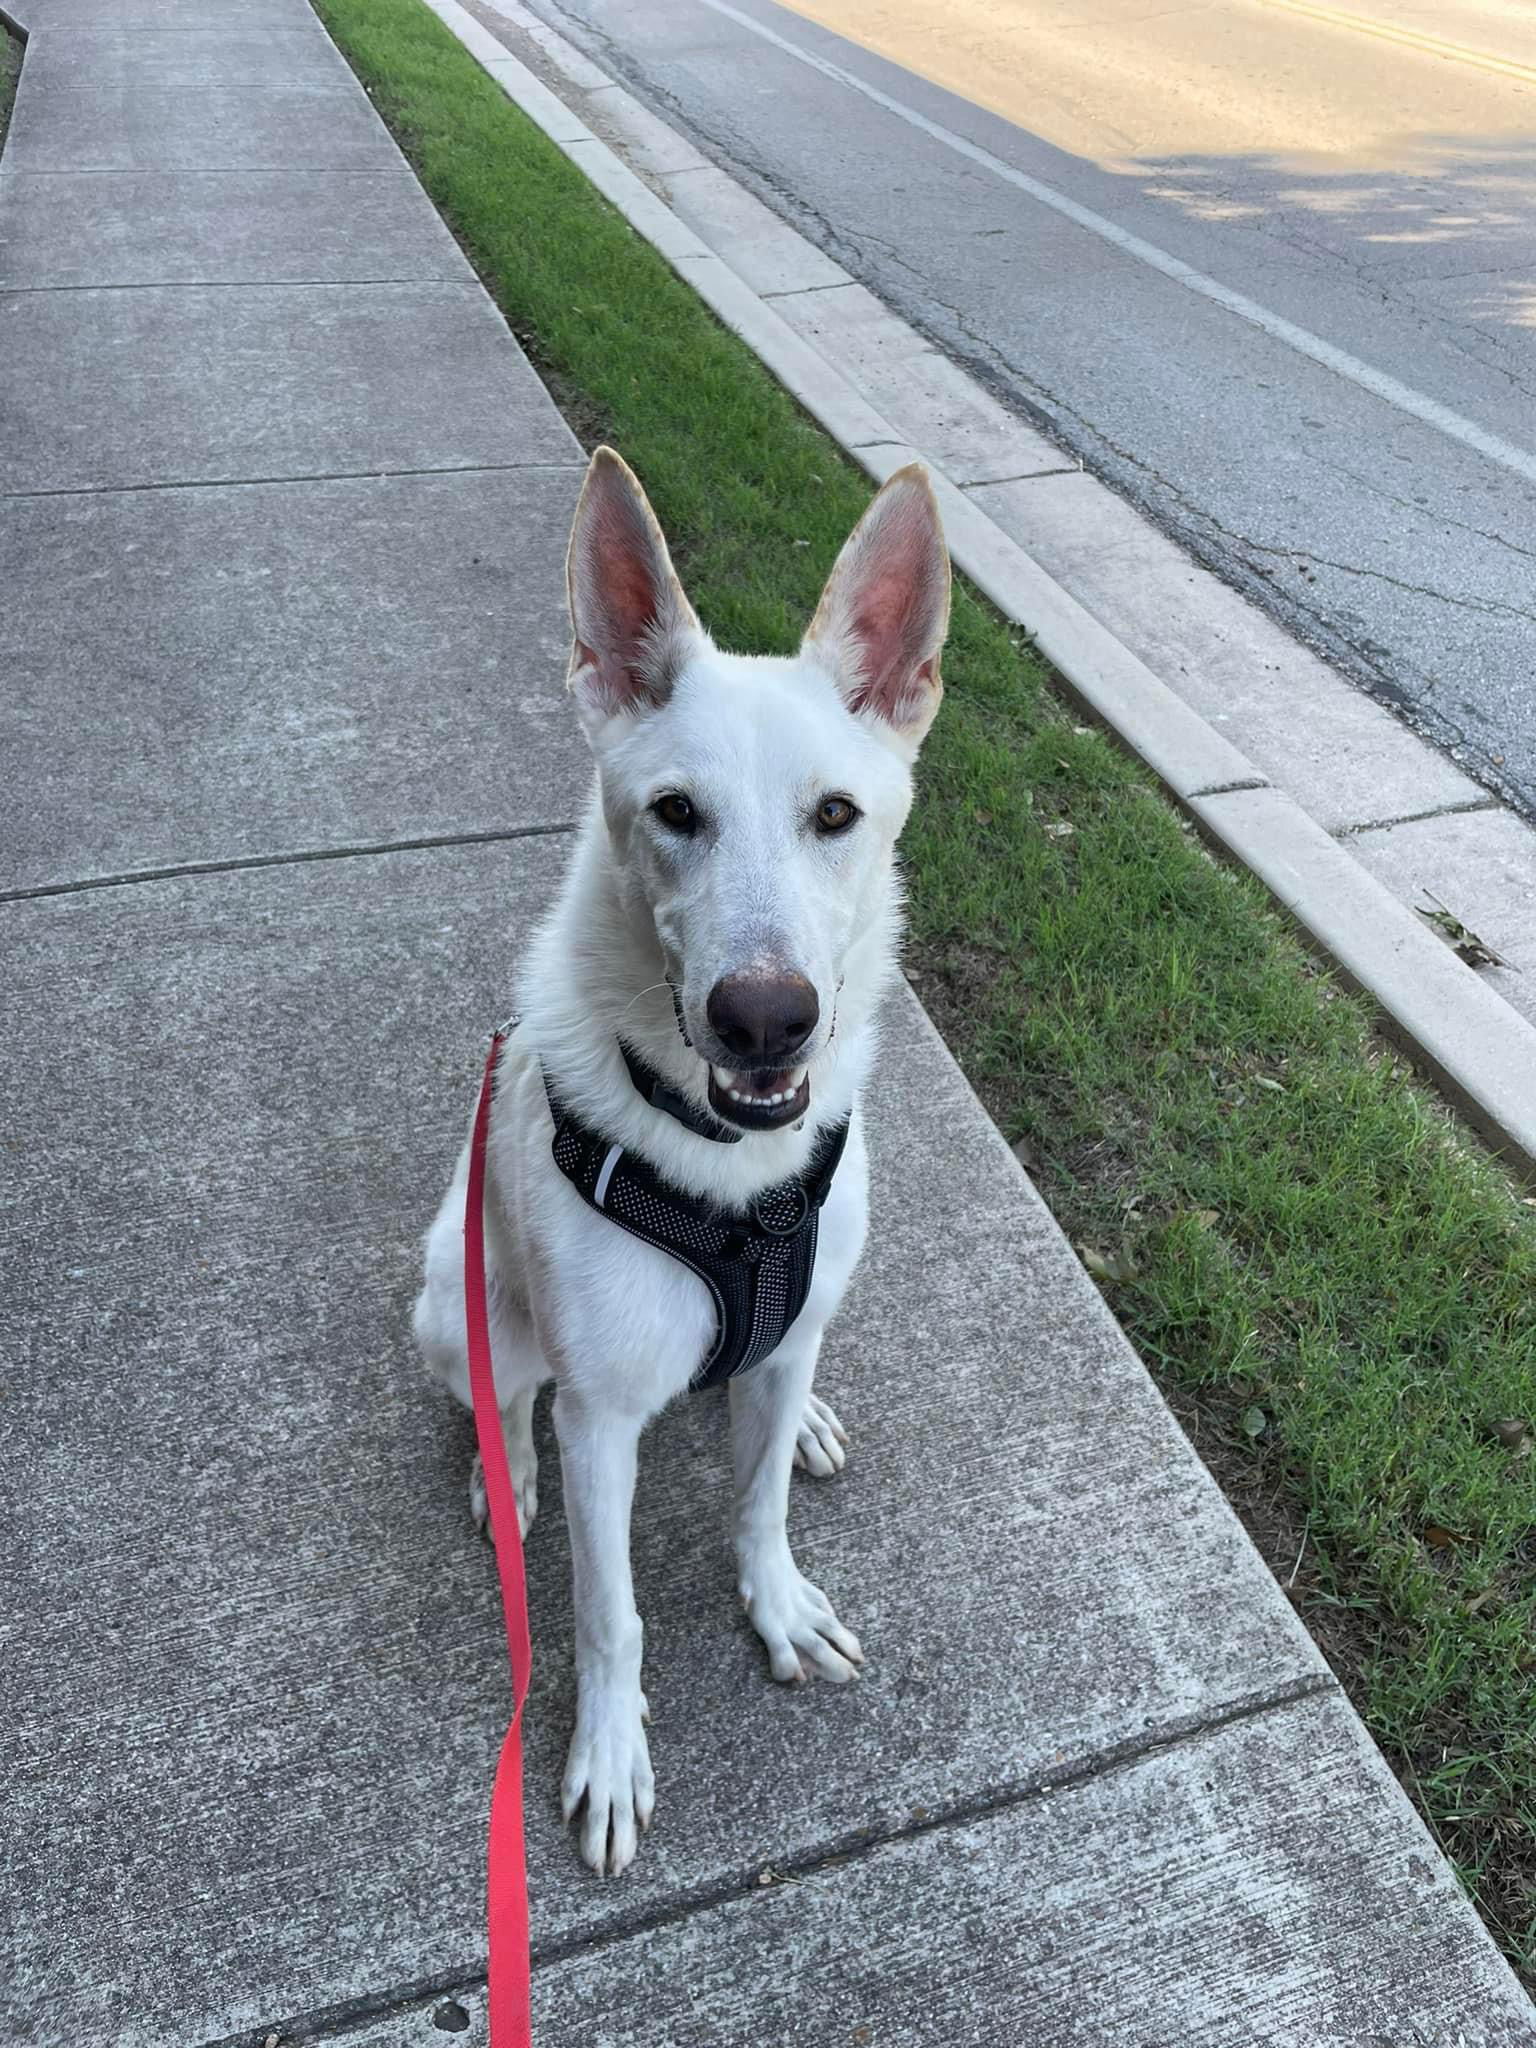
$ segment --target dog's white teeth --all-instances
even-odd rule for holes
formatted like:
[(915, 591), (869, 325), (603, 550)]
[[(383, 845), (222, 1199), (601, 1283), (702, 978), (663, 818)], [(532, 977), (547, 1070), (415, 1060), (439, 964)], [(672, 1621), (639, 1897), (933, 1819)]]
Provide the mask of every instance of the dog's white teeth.
[(711, 1066), (711, 1073), (718, 1090), (731, 1101), (763, 1109), (777, 1108), (790, 1102), (797, 1093), (805, 1075), (805, 1068), (788, 1076), (789, 1085), (780, 1091), (760, 1094), (737, 1087), (734, 1083), (737, 1078), (727, 1070)]

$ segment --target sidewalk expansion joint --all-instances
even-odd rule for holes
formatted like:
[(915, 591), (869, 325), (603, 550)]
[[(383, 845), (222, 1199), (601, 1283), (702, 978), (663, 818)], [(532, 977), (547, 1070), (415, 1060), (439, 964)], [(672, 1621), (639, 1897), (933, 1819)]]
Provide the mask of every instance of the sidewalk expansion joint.
[(1367, 833), (1445, 817), (1474, 814), (1507, 808), (1492, 795), (1431, 808), (1339, 827), (1334, 836), (1340, 839), (1352, 838)]
[(284, 278), (140, 279), (127, 281), (21, 285), (0, 283), (0, 298), (88, 292), (171, 291), (190, 290), (214, 291), (301, 288), (305, 289), (456, 284), (465, 283), (461, 270), (452, 274), (397, 277), (320, 278)]
[(1206, 786), (1189, 792), (1183, 800), (1186, 804), (1205, 799), (1225, 795), (1268, 789), (1273, 786), (1261, 775)]
[(414, 477), (536, 473), (584, 475), (586, 459), (571, 462), (483, 463), (431, 467), (204, 478), (185, 478), (160, 481), (98, 484), (0, 492), (0, 503), (71, 497), (90, 497), (161, 491), (223, 489), (305, 484), (335, 481), (383, 481)]
[[(328, 65), (321, 83), (294, 82), (289, 78), (280, 89), (300, 92), (316, 98), (339, 99), (346, 97), (353, 81), (332, 85), (328, 82), (335, 76)], [(224, 83), (206, 89), (229, 95), (253, 96), (274, 91), (269, 83), (254, 81), (248, 84)], [(91, 99), (99, 97), (96, 88), (89, 86), (58, 85), (51, 89), (51, 96), (61, 99), (68, 95)], [(142, 92), (140, 102), (156, 99), (170, 100), (179, 96), (171, 87), (162, 87)], [(72, 32), (77, 35), (89, 35), (94, 31), (77, 29)], [(106, 34), (119, 33), (114, 28), (101, 32)], [(268, 33), (283, 31), (269, 28)]]
[(1089, 475), (1081, 463), (1074, 463), (1058, 467), (1032, 470), (997, 478), (980, 478), (960, 483), (958, 488), (964, 492), (987, 489), (1012, 484), (1065, 475)]
[[(531, 1960), (535, 1973), (668, 1928), (711, 1910), (762, 1896), (782, 1883), (814, 1883), (817, 1876), (868, 1854), (959, 1827), (1119, 1774), (1163, 1753), (1188, 1746), (1210, 1734), (1296, 1706), (1311, 1699), (1339, 1695), (1337, 1681), (1325, 1671), (1144, 1738), (1127, 1738), (1080, 1762), (1045, 1771), (1027, 1780), (926, 1811), (922, 1820), (856, 1831), (767, 1866), (763, 1862), (685, 1892), (671, 1903), (620, 1916), (604, 1927), (533, 1946)], [(199, 2048), (258, 2048), (274, 2032), (287, 2048), (340, 2039), (393, 2014), (453, 1993), (483, 1994), (486, 1980), (483, 1964), (362, 1996), (201, 2044)]]
[(499, 843), (543, 836), (558, 836), (578, 829), (573, 821), (399, 839), (175, 864), (0, 891), (0, 904), (69, 895), (173, 879), (320, 862), (366, 858), (405, 852)]
[(830, 291), (838, 291), (844, 288), (843, 282), (830, 282), (805, 287), (789, 288), (778, 291), (763, 291), (757, 295), (766, 303), (794, 297), (813, 295)]
[(118, 177), (180, 179), (192, 176), (242, 176), (285, 175), (290, 172), (338, 177), (399, 177), (395, 167), (321, 164), (216, 165), (178, 165), (174, 171), (147, 170), (140, 166), (84, 166), (59, 169), (8, 166), (0, 159), (0, 183), (9, 178)]
[(1127, 1737), (1080, 1761), (1040, 1772), (1037, 1776), (927, 1810), (921, 1820), (851, 1832), (796, 1856), (751, 1868), (697, 1889), (667, 1906), (637, 1913), (604, 1929), (533, 1947), (533, 1968), (546, 1968), (691, 1918), (700, 1911), (762, 1895), (765, 1866), (774, 1880), (805, 1882), (869, 1853), (960, 1827), (1109, 1778), (1168, 1751), (1188, 1746), (1218, 1731), (1288, 1709), (1313, 1698), (1340, 1695), (1333, 1674), (1325, 1672), (1292, 1681), (1271, 1691), (1143, 1737)]

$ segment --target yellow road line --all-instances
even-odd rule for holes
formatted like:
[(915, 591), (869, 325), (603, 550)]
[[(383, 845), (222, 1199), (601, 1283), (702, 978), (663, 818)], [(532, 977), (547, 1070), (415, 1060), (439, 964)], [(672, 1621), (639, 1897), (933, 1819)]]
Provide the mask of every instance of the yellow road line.
[(1531, 84), (1536, 84), (1536, 66), (1502, 58), (1408, 28), (1396, 27), (1327, 6), (1310, 4), (1310, 0), (1258, 0), (1258, 4), (1269, 6), (1329, 25), (1369, 35), (1410, 49)]

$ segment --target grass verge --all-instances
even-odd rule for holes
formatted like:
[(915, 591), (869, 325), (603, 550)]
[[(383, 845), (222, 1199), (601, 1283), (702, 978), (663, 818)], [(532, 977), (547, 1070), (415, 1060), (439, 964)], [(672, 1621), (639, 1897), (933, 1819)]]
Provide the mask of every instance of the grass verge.
[[(1536, 1975), (1536, 1216), (1374, 1034), (1372, 1014), (1319, 971), (1252, 878), (1216, 864), (1139, 769), (1065, 713), (1023, 637), (961, 584), (945, 668), (950, 692), (923, 759), (920, 802), (908, 833), (914, 979), (1007, 1135), (1027, 1145), (1034, 1177), (1265, 1550), (1517, 1968)], [(318, 0), (319, 11), (580, 434), (611, 438), (644, 477), (698, 609), (725, 644), (760, 651), (791, 650), (839, 543), (869, 497), (869, 484), (416, 0)]]
[(21, 66), (23, 45), (20, 39), (8, 29), (4, 21), (0, 19), (0, 150), (4, 147)]

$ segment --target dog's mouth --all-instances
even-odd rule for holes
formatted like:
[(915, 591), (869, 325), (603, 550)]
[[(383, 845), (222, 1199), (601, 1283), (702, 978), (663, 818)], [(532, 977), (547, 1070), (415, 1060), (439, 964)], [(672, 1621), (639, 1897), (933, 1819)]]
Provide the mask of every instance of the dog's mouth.
[(807, 1068), (742, 1072), (710, 1065), (708, 1099), (716, 1116), (747, 1130), (767, 1130), (789, 1125), (805, 1115), (810, 1103), (810, 1082)]

